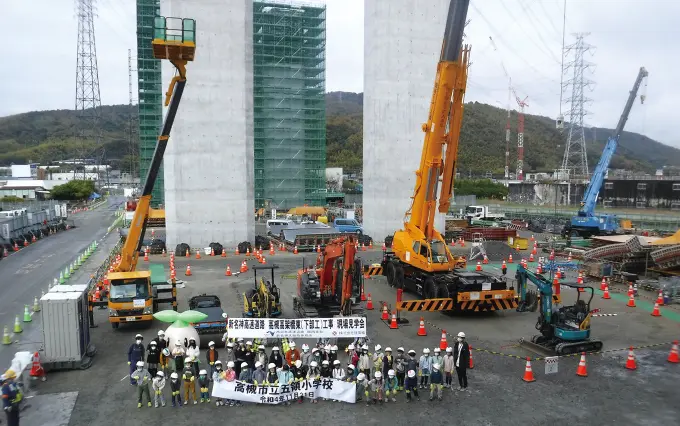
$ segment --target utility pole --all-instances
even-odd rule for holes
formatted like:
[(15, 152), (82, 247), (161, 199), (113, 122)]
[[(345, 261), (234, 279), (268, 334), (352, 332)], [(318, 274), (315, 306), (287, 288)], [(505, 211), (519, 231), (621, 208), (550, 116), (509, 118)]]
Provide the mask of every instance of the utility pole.
[(526, 103), (528, 96), (522, 100), (513, 89), (517, 103), (519, 107), (518, 116), (518, 143), (517, 147), (518, 151), (517, 156), (518, 154), (517, 162), (516, 177), (519, 181), (523, 181), (524, 155), (524, 145), (523, 141), (524, 137), (524, 108), (529, 105)]
[[(77, 117), (76, 136), (79, 148), (77, 151), (82, 161), (92, 153), (88, 146), (88, 141), (94, 141), (97, 150), (101, 147), (101, 130), (100, 126), (101, 112), (101, 103), (95, 38), (93, 0), (75, 0), (78, 23), (76, 82), (75, 108)], [(76, 176), (76, 162), (74, 158), (74, 180)], [(87, 178), (85, 166), (83, 172), (83, 179)]]

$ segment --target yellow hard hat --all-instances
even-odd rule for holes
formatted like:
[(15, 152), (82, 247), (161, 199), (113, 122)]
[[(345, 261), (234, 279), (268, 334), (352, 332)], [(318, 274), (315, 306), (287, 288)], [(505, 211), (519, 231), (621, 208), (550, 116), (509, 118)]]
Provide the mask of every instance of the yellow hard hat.
[(8, 379), (12, 380), (16, 378), (16, 374), (12, 369), (8, 369), (4, 374), (5, 378)]

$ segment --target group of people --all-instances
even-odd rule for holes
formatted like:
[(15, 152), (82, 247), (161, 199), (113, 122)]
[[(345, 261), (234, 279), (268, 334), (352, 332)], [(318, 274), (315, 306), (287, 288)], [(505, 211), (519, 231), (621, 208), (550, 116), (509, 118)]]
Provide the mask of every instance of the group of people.
[[(148, 406), (152, 406), (151, 390), (153, 393), (153, 406), (166, 406), (165, 396), (166, 378), (170, 378), (171, 406), (178, 407), (189, 404), (211, 403), (209, 384), (224, 380), (231, 382), (236, 380), (257, 385), (289, 385), (296, 381), (317, 378), (330, 378), (356, 383), (357, 401), (365, 400), (367, 405), (395, 401), (398, 393), (404, 390), (407, 403), (415, 399), (420, 400), (419, 390), (429, 390), (429, 400), (442, 399), (443, 388), (453, 388), (453, 374), (458, 376), (458, 391), (467, 391), (467, 370), (470, 360), (470, 351), (463, 332), (458, 333), (456, 344), (444, 350), (424, 348), (419, 358), (415, 350), (405, 351), (403, 347), (398, 347), (395, 355), (390, 347), (383, 349), (378, 343), (371, 354), (367, 344), (358, 345), (350, 344), (346, 350), (349, 360), (344, 366), (339, 358), (338, 346), (320, 343), (313, 347), (303, 343), (301, 353), (293, 342), (284, 341), (283, 351), (276, 345), (268, 355), (265, 346), (238, 338), (235, 342), (227, 340), (224, 354), (219, 354), (213, 341), (209, 342), (205, 357), (205, 368), (201, 368), (200, 352), (195, 340), (168, 342), (163, 331), (159, 331), (158, 336), (145, 347), (142, 336), (138, 334), (128, 352), (131, 385), (136, 386), (138, 407), (142, 407), (145, 398)], [(239, 406), (242, 402), (217, 398), (215, 402), (217, 406)], [(318, 403), (317, 399), (311, 399), (311, 403)], [(301, 396), (296, 402), (304, 402)]]

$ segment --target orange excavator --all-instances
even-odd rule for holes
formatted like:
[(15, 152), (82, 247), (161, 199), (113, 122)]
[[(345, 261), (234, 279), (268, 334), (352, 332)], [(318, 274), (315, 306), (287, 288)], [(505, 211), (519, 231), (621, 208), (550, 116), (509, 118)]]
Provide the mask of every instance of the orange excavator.
[(356, 238), (352, 235), (347, 235), (331, 241), (318, 256), (315, 266), (305, 267), (303, 258), (303, 267), (297, 272), (297, 296), (293, 298), (294, 311), (301, 317), (322, 317), (327, 318), (339, 315), (346, 316), (363, 314), (363, 308), (360, 304), (360, 298), (363, 286), (362, 264), (360, 259), (356, 258)]

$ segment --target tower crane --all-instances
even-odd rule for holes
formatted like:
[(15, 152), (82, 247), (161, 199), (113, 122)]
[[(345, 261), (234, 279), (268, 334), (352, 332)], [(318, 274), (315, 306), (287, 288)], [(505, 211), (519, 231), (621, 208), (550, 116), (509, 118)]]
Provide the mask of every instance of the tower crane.
[[(599, 192), (603, 184), (605, 175), (619, 142), (620, 135), (626, 123), (642, 82), (648, 75), (647, 69), (641, 67), (617, 125), (613, 133), (608, 139), (602, 154), (587, 187), (577, 215), (573, 216), (563, 231), (564, 234), (579, 235), (584, 236), (615, 233), (619, 229), (618, 217), (613, 214), (596, 214), (595, 209)], [(640, 97), (641, 103), (645, 102), (645, 94)]]

